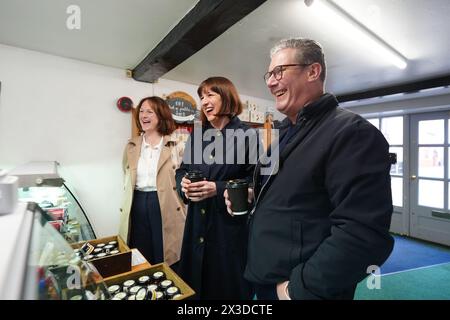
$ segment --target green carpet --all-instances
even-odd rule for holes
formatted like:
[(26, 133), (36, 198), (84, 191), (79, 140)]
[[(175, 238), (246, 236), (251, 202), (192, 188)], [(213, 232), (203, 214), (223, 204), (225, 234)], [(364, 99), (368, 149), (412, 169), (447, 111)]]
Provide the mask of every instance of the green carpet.
[(367, 285), (367, 278), (358, 284), (355, 295), (355, 300), (445, 300), (450, 300), (450, 263), (447, 263), (438, 265), (383, 275), (381, 275), (381, 289), (369, 289)]

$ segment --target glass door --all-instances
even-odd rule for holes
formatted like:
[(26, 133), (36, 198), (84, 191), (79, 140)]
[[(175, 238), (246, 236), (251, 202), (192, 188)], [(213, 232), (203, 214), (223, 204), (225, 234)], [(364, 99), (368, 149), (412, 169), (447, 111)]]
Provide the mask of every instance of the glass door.
[(410, 157), (411, 166), (410, 177), (410, 236), (443, 244), (450, 245), (450, 207), (449, 152), (449, 123), (450, 113), (446, 112), (433, 113), (412, 115), (410, 123), (411, 142)]
[(370, 118), (366, 119), (382, 132), (389, 144), (389, 153), (395, 153), (397, 160), (396, 164), (392, 164), (390, 173), (391, 179), (392, 200), (394, 209), (391, 220), (390, 231), (396, 233), (404, 235), (409, 235), (409, 205), (407, 196), (408, 194), (408, 179), (404, 179), (408, 171), (408, 163), (403, 161), (404, 160), (404, 156), (408, 151), (404, 137), (408, 137), (409, 131), (408, 133), (409, 126), (406, 125), (408, 120), (407, 116), (390, 116), (392, 117)]

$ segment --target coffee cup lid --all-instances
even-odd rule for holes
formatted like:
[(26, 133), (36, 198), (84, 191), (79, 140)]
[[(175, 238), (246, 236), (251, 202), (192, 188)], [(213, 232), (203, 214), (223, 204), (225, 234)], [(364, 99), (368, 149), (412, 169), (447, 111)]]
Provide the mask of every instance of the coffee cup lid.
[(198, 170), (191, 170), (185, 173), (187, 174), (184, 175), (189, 176), (203, 176), (203, 175), (202, 171)]
[(248, 187), (248, 183), (247, 180), (243, 179), (232, 179), (234, 180), (229, 180), (226, 185), (226, 188), (237, 188)]

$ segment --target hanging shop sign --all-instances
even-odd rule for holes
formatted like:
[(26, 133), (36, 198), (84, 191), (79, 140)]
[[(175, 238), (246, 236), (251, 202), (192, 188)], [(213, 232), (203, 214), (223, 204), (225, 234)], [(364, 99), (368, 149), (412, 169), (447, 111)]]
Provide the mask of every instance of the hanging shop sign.
[(193, 123), (194, 119), (198, 118), (198, 113), (195, 100), (188, 93), (177, 91), (170, 94), (166, 97), (166, 100), (169, 105), (171, 109), (174, 120), (178, 123)]

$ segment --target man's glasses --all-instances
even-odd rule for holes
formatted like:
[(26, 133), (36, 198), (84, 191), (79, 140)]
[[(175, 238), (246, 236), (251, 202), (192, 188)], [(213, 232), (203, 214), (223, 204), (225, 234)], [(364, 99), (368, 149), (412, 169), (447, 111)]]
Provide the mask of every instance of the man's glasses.
[(307, 64), (291, 64), (279, 65), (275, 67), (274, 67), (272, 71), (269, 71), (264, 74), (264, 81), (267, 83), (271, 76), (273, 75), (276, 80), (278, 81), (282, 79), (283, 75), (283, 71), (284, 71), (288, 68), (286, 67), (298, 66), (302, 67), (311, 65), (311, 63)]

